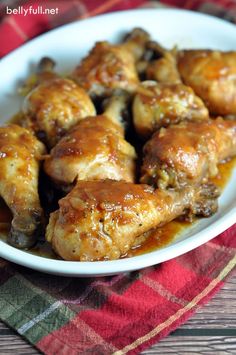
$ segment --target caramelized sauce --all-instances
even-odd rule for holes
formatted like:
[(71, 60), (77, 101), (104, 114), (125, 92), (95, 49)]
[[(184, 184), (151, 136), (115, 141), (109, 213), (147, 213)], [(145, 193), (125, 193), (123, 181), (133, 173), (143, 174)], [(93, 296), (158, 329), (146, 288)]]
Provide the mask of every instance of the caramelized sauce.
[[(165, 226), (154, 229), (146, 233), (144, 241), (130, 250), (124, 257), (130, 257), (139, 255), (144, 254), (158, 249), (168, 244), (176, 238), (182, 232), (191, 225), (191, 223), (182, 221), (175, 220), (165, 225)], [(219, 164), (219, 172), (217, 176), (210, 180), (214, 183), (222, 190), (230, 179), (231, 173), (234, 167), (236, 167), (236, 157), (231, 160), (223, 164)], [(0, 197), (0, 239), (6, 241), (8, 233), (9, 233), (12, 216), (11, 212), (2, 199)], [(39, 241), (36, 246), (29, 251), (32, 254), (52, 259), (60, 259), (53, 251), (49, 243), (43, 241)], [(11, 122), (19, 123), (22, 117), (22, 113), (14, 116)]]
[(189, 222), (175, 220), (161, 227), (154, 229), (147, 233), (146, 234), (146, 240), (141, 244), (130, 250), (126, 256), (131, 257), (147, 253), (158, 249), (163, 247), (168, 244), (175, 238), (184, 230), (192, 224)]
[(211, 179), (212, 184), (213, 183), (222, 191), (228, 182), (231, 176), (232, 171), (235, 166), (236, 168), (236, 157), (234, 157), (234, 158), (218, 166), (219, 170), (218, 175), (214, 178)]

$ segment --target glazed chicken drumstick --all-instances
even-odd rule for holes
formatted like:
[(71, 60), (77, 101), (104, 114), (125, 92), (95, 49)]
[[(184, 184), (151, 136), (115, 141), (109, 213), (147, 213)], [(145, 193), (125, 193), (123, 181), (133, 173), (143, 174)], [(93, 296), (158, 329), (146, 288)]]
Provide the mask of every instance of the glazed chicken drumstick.
[(144, 31), (140, 29), (134, 29), (123, 44), (115, 45), (105, 42), (97, 42), (87, 57), (84, 58), (81, 63), (77, 66), (72, 75), (73, 79), (88, 92), (90, 96), (95, 97), (111, 95), (114, 89), (122, 89), (133, 94), (139, 82), (137, 71), (135, 65), (137, 61), (142, 55), (145, 49), (145, 44), (149, 39), (149, 35)]
[(208, 50), (187, 50), (183, 51), (180, 51), (178, 57), (178, 69), (183, 82), (187, 85), (191, 86), (196, 93), (205, 103), (212, 115), (236, 115), (236, 52), (224, 52)]
[(107, 178), (117, 180), (122, 180), (134, 182), (135, 174), (135, 166), (136, 154), (134, 149), (124, 138), (124, 130), (121, 115), (126, 106), (126, 102), (127, 98), (125, 94), (121, 94), (118, 96), (113, 96), (108, 102), (104, 114), (93, 117), (88, 117), (81, 121), (66, 134), (52, 150), (44, 164), (44, 169), (55, 183), (67, 191), (71, 189), (77, 180), (99, 180)]
[(45, 152), (45, 148), (42, 143), (35, 138), (28, 130), (17, 125), (10, 124), (7, 126), (0, 127), (0, 194), (12, 212), (13, 216), (10, 233), (7, 241), (12, 245), (18, 248), (29, 248), (35, 243), (38, 235), (42, 229), (43, 219), (43, 215), (39, 200), (38, 189), (39, 161)]
[(49, 148), (53, 147), (70, 128), (85, 117), (95, 115), (96, 113), (94, 106), (88, 95), (84, 90), (71, 80), (57, 77), (59, 78), (52, 78), (48, 80), (44, 80), (29, 93), (26, 97), (23, 104), (23, 112), (25, 115), (24, 126), (32, 130), (40, 140), (42, 140)]
[(79, 181), (74, 189), (65, 197), (59, 201), (60, 209), (51, 214), (45, 237), (51, 244), (56, 253), (66, 260), (79, 261), (89, 261), (117, 259), (126, 253), (135, 243), (137, 237), (153, 228), (167, 223), (187, 211), (193, 214), (208, 216), (216, 211), (218, 193), (213, 185), (204, 185), (199, 188), (189, 187), (174, 191), (154, 190), (151, 186), (134, 184), (121, 181), (106, 180), (104, 181)]
[(217, 165), (221, 162), (236, 155), (236, 121), (224, 120), (220, 117), (215, 120), (211, 120), (200, 122), (185, 122), (162, 129), (154, 134), (144, 147), (144, 158), (141, 170), (141, 183), (145, 183), (152, 184), (163, 189), (171, 187), (178, 188), (182, 186), (198, 184), (207, 180), (208, 178), (216, 176), (218, 172)]
[(191, 88), (180, 83), (176, 84), (162, 83), (158, 83), (154, 81), (144, 81), (139, 86), (133, 102), (133, 120), (135, 129), (139, 136), (146, 138), (150, 137), (153, 133), (162, 127), (166, 127), (172, 124), (178, 123), (182, 121), (200, 121), (208, 119), (209, 115), (208, 111), (201, 99), (197, 96)]

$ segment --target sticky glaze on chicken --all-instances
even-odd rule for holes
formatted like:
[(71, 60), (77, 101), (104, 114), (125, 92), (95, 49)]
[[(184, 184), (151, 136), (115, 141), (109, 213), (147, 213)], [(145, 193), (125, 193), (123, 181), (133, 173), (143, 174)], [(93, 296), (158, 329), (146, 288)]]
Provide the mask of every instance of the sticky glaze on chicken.
[(196, 96), (192, 89), (182, 84), (165, 84), (157, 83), (154, 81), (144, 81), (139, 87), (133, 102), (133, 120), (135, 129), (140, 136), (146, 138), (151, 136), (151, 134), (162, 127), (166, 127), (172, 124), (187, 120), (192, 121), (199, 121), (207, 119), (209, 116), (208, 111), (200, 98)]
[(13, 216), (10, 233), (8, 240), (10, 244), (18, 248), (29, 248), (36, 242), (37, 236), (42, 228), (42, 210), (40, 204), (38, 193), (38, 185), (39, 163), (41, 155), (45, 153), (45, 149), (42, 143), (35, 138), (28, 130), (19, 126), (11, 124), (0, 128), (0, 194), (12, 212)]
[(218, 118), (219, 119), (200, 122), (185, 122), (162, 129), (154, 134), (144, 147), (144, 159), (142, 167), (142, 172), (141, 183), (155, 184), (161, 188), (174, 187), (180, 187), (189, 184), (191, 185), (206, 181), (208, 178), (216, 176), (218, 172), (217, 164), (226, 159), (236, 155), (236, 121), (228, 121)]
[(147, 185), (137, 185), (130, 183), (107, 180), (105, 181), (79, 181), (74, 189), (64, 198), (59, 201), (60, 209), (51, 214), (46, 234), (46, 238), (51, 244), (56, 253), (66, 260), (81, 261), (91, 261), (113, 259), (117, 259), (126, 253), (135, 243), (137, 237), (153, 228), (166, 223), (189, 210), (193, 213), (207, 215), (214, 213), (217, 208), (216, 198), (218, 194), (213, 186), (203, 186), (199, 189), (188, 187), (178, 190), (167, 191), (155, 190)]
[(55, 182), (66, 190), (71, 189), (76, 180), (93, 180), (110, 178), (116, 180), (123, 180), (133, 182), (135, 177), (135, 164), (136, 156), (134, 148), (124, 139), (124, 129), (121, 120), (121, 115), (122, 111), (126, 106), (126, 95), (114, 96), (109, 102), (103, 115), (99, 115), (95, 117), (88, 117), (81, 121), (66, 135), (61, 140), (52, 150), (49, 157), (46, 160), (44, 166), (46, 172)]
[(185, 51), (181, 51), (178, 56), (178, 69), (185, 84), (191, 86), (198, 96), (202, 98), (212, 115), (236, 115), (236, 52), (225, 52), (205, 50), (187, 50)]
[(144, 51), (145, 44), (149, 39), (149, 35), (144, 31), (140, 29), (134, 29), (123, 44), (115, 45), (111, 44), (106, 41), (101, 42), (97, 42), (87, 57), (86, 56), (77, 67), (71, 77), (93, 97), (110, 95), (117, 88), (125, 90), (131, 93), (135, 91), (139, 81), (135, 65), (136, 61), (141, 57)]
[(56, 78), (43, 82), (30, 92), (25, 99), (23, 106), (23, 111), (26, 117), (24, 125), (34, 131), (39, 139), (45, 142), (49, 147), (53, 147), (70, 128), (86, 116), (92, 116), (96, 114), (94, 106), (86, 92), (75, 83), (69, 79), (57, 78)]

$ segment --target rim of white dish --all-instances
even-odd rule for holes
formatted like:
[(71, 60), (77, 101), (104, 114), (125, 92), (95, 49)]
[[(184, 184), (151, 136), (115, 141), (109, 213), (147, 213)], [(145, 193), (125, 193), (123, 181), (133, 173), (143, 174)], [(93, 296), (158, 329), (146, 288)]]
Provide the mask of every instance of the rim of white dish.
[(134, 257), (115, 260), (89, 262), (67, 261), (54, 259), (50, 259), (43, 257), (34, 255), (26, 251), (19, 250), (3, 242), (0, 242), (0, 247), (3, 243), (5, 251), (1, 249), (0, 256), (10, 261), (36, 270), (59, 275), (66, 275), (82, 277), (83, 276), (99, 276), (117, 274), (123, 272), (133, 271), (157, 264), (174, 258), (192, 250), (220, 234), (230, 227), (235, 223), (236, 207), (235, 207), (221, 218), (213, 223), (203, 230), (187, 238), (188, 243), (184, 240), (168, 245), (164, 248)]
[(201, 20), (206, 19), (204, 20), (210, 21), (210, 25), (222, 25), (230, 30), (236, 31), (235, 25), (229, 22), (209, 14), (202, 13), (191, 10), (180, 9), (176, 8), (176, 9), (163, 8), (158, 9), (138, 8), (139, 9), (134, 9), (118, 11), (102, 14), (83, 19), (57, 27), (34, 38), (33, 38), (0, 59), (0, 63), (4, 62), (10, 58), (23, 50), (27, 47), (40, 41), (44, 38), (59, 32), (63, 31), (68, 28), (78, 27), (78, 23), (81, 24), (92, 22), (99, 19), (101, 21), (107, 18), (115, 16), (124, 16), (129, 17), (131, 14), (135, 16), (140, 15), (141, 12), (150, 14), (148, 16), (154, 16), (155, 12), (162, 13), (160, 12), (167, 13), (170, 15), (174, 15), (186, 17), (190, 15)]
[[(117, 260), (105, 261), (85, 262), (67, 261), (48, 258), (34, 255), (29, 252), (16, 249), (0, 240), (0, 256), (10, 261), (36, 270), (63, 276), (73, 276), (77, 277), (90, 276), (99, 276), (116, 274), (140, 269), (166, 261), (183, 254), (203, 244), (224, 231), (235, 223), (236, 215), (236, 206), (211, 224), (202, 230), (184, 240), (176, 241), (173, 244), (167, 245), (160, 249), (137, 256)], [(226, 22), (218, 18), (208, 15), (186, 10), (174, 9), (136, 9), (134, 10), (122, 11), (105, 14), (65, 25), (47, 32), (28, 42), (1, 59), (0, 65), (8, 61), (25, 50), (25, 48), (36, 45), (38, 41), (42, 41), (45, 37), (58, 34), (66, 29), (76, 27), (79, 25), (84, 25), (97, 20), (104, 21), (108, 18), (113, 17), (129, 17), (130, 15), (138, 17), (143, 13), (147, 16), (154, 16), (156, 12), (165, 14), (169, 16), (179, 16), (186, 20), (190, 16), (203, 21), (207, 21), (211, 27), (216, 27), (223, 26), (236, 34), (236, 26)]]

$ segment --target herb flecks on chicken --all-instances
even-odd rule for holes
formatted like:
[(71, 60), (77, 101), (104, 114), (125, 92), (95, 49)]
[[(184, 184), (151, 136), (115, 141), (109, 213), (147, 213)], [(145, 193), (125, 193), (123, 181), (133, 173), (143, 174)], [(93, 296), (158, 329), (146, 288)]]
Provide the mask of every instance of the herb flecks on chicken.
[(150, 186), (146, 185), (128, 183), (121, 181), (106, 180), (104, 181), (79, 181), (74, 189), (64, 198), (59, 201), (60, 209), (51, 214), (49, 223), (47, 227), (46, 238), (52, 244), (53, 250), (65, 260), (80, 261), (89, 261), (118, 259), (128, 251), (135, 243), (137, 237), (153, 228), (164, 224), (183, 214), (188, 213), (209, 216), (217, 210), (217, 199), (218, 193), (212, 185), (195, 188), (190, 186), (182, 189), (169, 191), (155, 190)]

